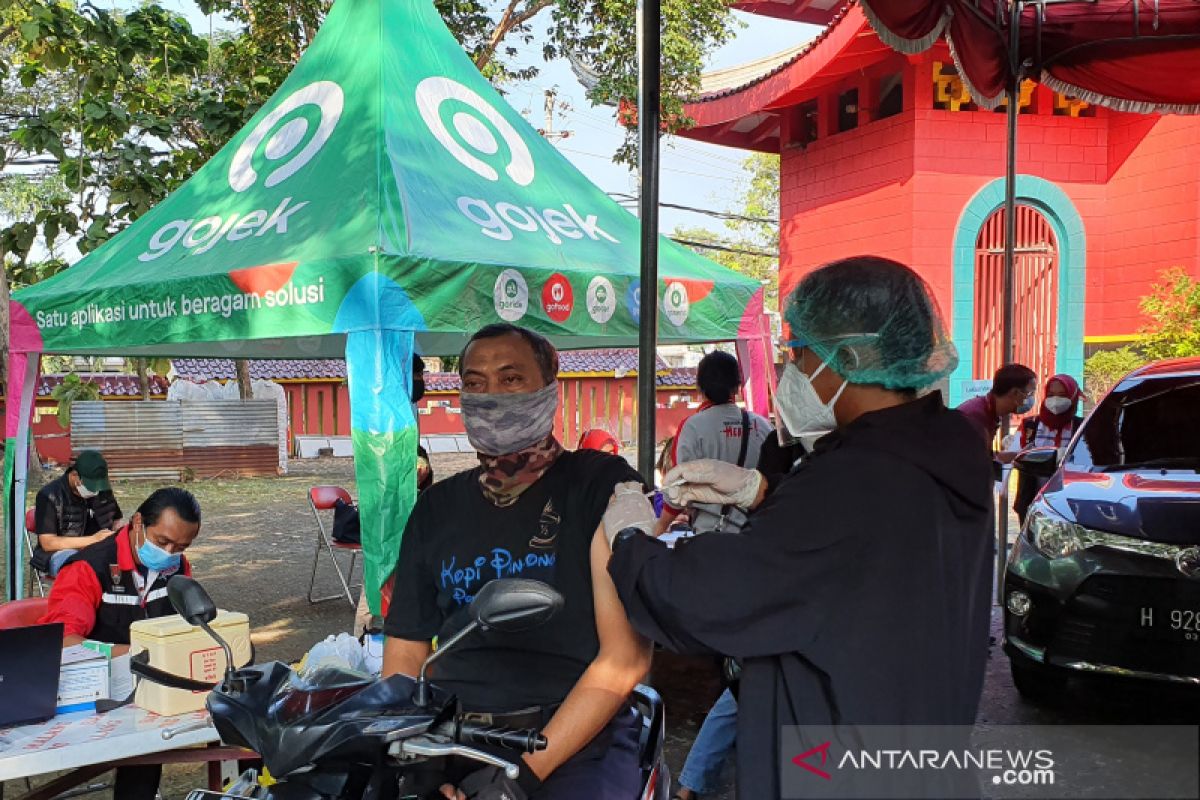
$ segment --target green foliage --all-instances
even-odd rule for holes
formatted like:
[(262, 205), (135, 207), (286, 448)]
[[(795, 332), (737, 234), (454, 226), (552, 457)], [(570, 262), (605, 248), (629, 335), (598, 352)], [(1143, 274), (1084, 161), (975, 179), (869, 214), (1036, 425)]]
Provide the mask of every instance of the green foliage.
[[(61, 0), (0, 0), (0, 173), (39, 167), (36, 177), (61, 190), (46, 195), (0, 230), (0, 263), (18, 268), (28, 260), (54, 260), (60, 237), (71, 239), (85, 254), (137, 219), (186, 179), (239, 130), (278, 87), (316, 34), (332, 0), (200, 0), (201, 11), (219, 13), (239, 24), (239, 31), (209, 39), (195, 35), (184, 17), (150, 0), (129, 12)], [(635, 0), (511, 0), (499, 5), (483, 0), (435, 0), (444, 20), (481, 71), (498, 86), (535, 77), (538, 67), (518, 65), (518, 45), (542, 41), (546, 60), (570, 55), (594, 67), (601, 77), (590, 93), (593, 101), (614, 104), (637, 96)], [(732, 18), (724, 0), (665, 0), (663, 11), (663, 114), (675, 129), (683, 124), (681, 99), (696, 91), (704, 57), (732, 35)], [(618, 155), (631, 162), (634, 154), (631, 137)]]
[(769, 310), (779, 310), (779, 281), (778, 260), (779, 238), (779, 158), (774, 155), (754, 153), (742, 163), (749, 175), (739, 188), (738, 207), (724, 223), (730, 235), (723, 237), (705, 228), (693, 227), (677, 228), (671, 236), (720, 264), (763, 283), (765, 287), (765, 307)]
[(70, 431), (72, 403), (84, 401), (94, 401), (100, 399), (100, 390), (98, 384), (88, 381), (83, 381), (75, 372), (65, 375), (62, 382), (51, 390), (51, 397), (58, 403), (57, 420), (62, 429)]
[(1182, 268), (1177, 267), (1163, 271), (1160, 281), (1151, 287), (1151, 293), (1141, 300), (1140, 306), (1149, 321), (1142, 331), (1143, 337), (1139, 344), (1139, 348), (1149, 360), (1184, 357), (1200, 355), (1200, 280), (1195, 279)]
[(1112, 387), (1131, 371), (1147, 363), (1147, 358), (1132, 347), (1128, 346), (1113, 350), (1103, 350), (1095, 353), (1084, 362), (1084, 391), (1094, 402), (1098, 402)]

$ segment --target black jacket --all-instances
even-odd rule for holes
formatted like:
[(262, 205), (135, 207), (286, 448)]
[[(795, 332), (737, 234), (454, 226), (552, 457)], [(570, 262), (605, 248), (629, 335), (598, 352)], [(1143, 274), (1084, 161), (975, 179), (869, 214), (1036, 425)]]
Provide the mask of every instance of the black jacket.
[[(42, 488), (37, 494), (35, 502), (35, 533), (75, 537), (90, 535), (101, 530), (110, 529), (111, 525), (121, 518), (121, 511), (112, 491), (100, 492), (96, 497), (86, 499), (79, 497), (69, 486), (69, 471)], [(42, 572), (49, 571), (50, 555), (38, 544), (30, 561), (32, 566)]]
[(609, 569), (636, 630), (678, 652), (726, 654), (742, 659), (738, 728), (738, 796), (764, 800), (781, 797), (781, 726), (844, 724), (973, 724), (978, 706), (988, 648), (992, 563), (990, 459), (973, 428), (936, 395), (867, 415), (816, 443), (814, 454), (800, 462), (755, 512), (743, 534), (707, 534), (682, 542), (674, 551), (644, 536), (617, 541)]

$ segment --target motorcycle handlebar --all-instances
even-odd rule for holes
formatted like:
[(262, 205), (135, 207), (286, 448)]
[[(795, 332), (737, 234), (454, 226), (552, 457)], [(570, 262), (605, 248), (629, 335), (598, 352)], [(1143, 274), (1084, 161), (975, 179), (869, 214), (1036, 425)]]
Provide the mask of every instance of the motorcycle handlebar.
[(519, 730), (499, 727), (480, 725), (468, 722), (460, 722), (456, 739), (461, 742), (489, 746), (495, 746), (526, 753), (532, 753), (547, 749), (547, 739), (537, 729), (527, 729)]

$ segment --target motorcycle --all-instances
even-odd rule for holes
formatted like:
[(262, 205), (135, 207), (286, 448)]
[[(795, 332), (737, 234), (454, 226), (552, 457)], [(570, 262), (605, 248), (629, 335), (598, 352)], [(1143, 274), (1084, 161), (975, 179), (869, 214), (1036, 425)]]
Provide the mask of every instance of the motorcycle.
[[(209, 625), (217, 609), (198, 581), (178, 575), (168, 582), (168, 595), (176, 611), (191, 624), (199, 626), (222, 647), (228, 664), (224, 677), (210, 692), (206, 706), (223, 743), (258, 752), (275, 783), (262, 787), (254, 770), (245, 771), (225, 792), (192, 791), (187, 800), (425, 800), (438, 797), (449, 765), (471, 763), (498, 768), (515, 781), (520, 771), (514, 759), (546, 748), (548, 740), (536, 729), (519, 730), (479, 724), (465, 718), (454, 697), (428, 680), (428, 669), (463, 640), (480, 630), (517, 632), (546, 623), (561, 607), (564, 598), (548, 584), (526, 579), (493, 580), (481, 589), (469, 608), (471, 622), (431, 653), (415, 678), (397, 674), (382, 680), (340, 667), (320, 667), (307, 677), (278, 662), (234, 669), (231, 648)], [(670, 794), (670, 779), (664, 758), (665, 720), (662, 700), (653, 689), (639, 685), (632, 699), (641, 719), (639, 759), (643, 786), (637, 800), (665, 800)], [(155, 680), (153, 669), (141, 676)]]

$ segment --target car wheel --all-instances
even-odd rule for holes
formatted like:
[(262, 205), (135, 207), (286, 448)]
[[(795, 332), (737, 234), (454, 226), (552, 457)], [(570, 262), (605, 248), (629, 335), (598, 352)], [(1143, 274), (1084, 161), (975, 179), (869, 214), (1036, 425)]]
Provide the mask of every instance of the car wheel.
[(1021, 696), (1036, 703), (1050, 704), (1061, 700), (1068, 684), (1068, 676), (1039, 665), (1027, 664), (1012, 660), (1010, 665), (1013, 681)]

